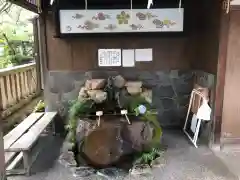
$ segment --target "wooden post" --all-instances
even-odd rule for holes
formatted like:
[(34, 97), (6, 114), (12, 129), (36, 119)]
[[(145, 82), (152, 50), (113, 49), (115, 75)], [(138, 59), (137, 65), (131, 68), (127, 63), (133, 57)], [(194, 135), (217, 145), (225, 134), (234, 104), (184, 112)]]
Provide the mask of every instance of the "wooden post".
[(2, 124), (0, 121), (0, 180), (6, 180), (5, 165), (4, 149), (3, 144), (3, 135), (2, 128)]
[(41, 69), (40, 56), (39, 47), (40, 49), (39, 44), (39, 37), (38, 22), (38, 18), (34, 18), (32, 22), (33, 22), (33, 26), (34, 42), (34, 54), (36, 65), (36, 76), (37, 80), (36, 78), (37, 84), (37, 92), (40, 92), (42, 88), (41, 85)]
[(210, 147), (214, 144), (220, 144), (221, 131), (222, 121), (223, 101), (224, 95), (225, 78), (226, 68), (227, 51), (228, 45), (229, 21), (230, 23), (230, 14), (226, 14), (224, 10), (222, 10), (221, 13), (220, 25), (219, 44), (218, 63), (217, 68), (216, 83), (215, 100), (214, 107), (213, 111), (214, 111), (213, 132), (211, 135)]

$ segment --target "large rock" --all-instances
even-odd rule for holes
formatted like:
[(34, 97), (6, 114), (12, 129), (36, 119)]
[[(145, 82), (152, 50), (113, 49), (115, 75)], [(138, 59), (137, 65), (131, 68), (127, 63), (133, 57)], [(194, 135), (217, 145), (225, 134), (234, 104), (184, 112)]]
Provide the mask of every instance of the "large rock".
[(104, 79), (90, 79), (92, 80), (87, 80), (85, 83), (85, 88), (87, 88), (89, 90), (98, 90), (103, 89), (106, 83), (106, 80)]
[(120, 75), (119, 75), (115, 77), (113, 81), (114, 86), (115, 86), (119, 88), (123, 88), (126, 82), (124, 78)]
[[(141, 151), (147, 147), (149, 143), (152, 139), (152, 135), (153, 135), (151, 127), (145, 122), (138, 119), (134, 119), (130, 117), (131, 125), (127, 123), (126, 119), (120, 116), (106, 116), (106, 115), (101, 118), (100, 126), (95, 126), (95, 129), (88, 131), (90, 133), (85, 133), (84, 127), (78, 129), (84, 131), (83, 133), (78, 133), (79, 136), (84, 136), (84, 140), (83, 143), (79, 149), (84, 155), (90, 164), (97, 166), (103, 167), (118, 162), (120, 158), (126, 155), (131, 154), (137, 151)], [(90, 123), (96, 125), (96, 121), (92, 120), (89, 120)]]
[(105, 101), (107, 98), (107, 92), (105, 92), (101, 90), (88, 90), (87, 92), (90, 98), (97, 103), (101, 103)]
[(123, 140), (128, 143), (131, 147), (133, 149), (140, 152), (146, 150), (148, 150), (153, 136), (153, 129), (150, 125), (149, 123), (141, 121), (137, 121), (130, 125), (126, 125), (123, 129), (123, 134), (122, 132), (123, 138)]

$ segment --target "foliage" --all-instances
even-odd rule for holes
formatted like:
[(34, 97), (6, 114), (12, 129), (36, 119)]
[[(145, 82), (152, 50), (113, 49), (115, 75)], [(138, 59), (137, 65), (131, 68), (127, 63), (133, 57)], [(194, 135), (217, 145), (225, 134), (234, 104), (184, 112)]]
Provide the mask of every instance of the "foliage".
[(43, 102), (41, 99), (35, 107), (33, 112), (44, 112), (45, 111), (45, 107), (46, 107), (44, 102)]
[(17, 54), (15, 55), (8, 55), (6, 58), (7, 62), (9, 62), (13, 65), (20, 65), (26, 63), (27, 63), (32, 60), (33, 60), (33, 57), (29, 56), (26, 56), (21, 54)]
[(157, 158), (161, 156), (163, 153), (163, 151), (161, 149), (157, 148), (152, 148), (151, 150), (147, 152), (143, 152), (139, 154), (137, 154), (137, 157), (135, 161), (135, 164), (147, 164), (151, 166), (152, 166), (153, 161)]
[[(156, 113), (153, 109), (152, 111), (151, 103), (150, 105), (143, 97), (139, 96), (131, 96), (130, 98), (129, 96), (128, 110), (132, 113), (133, 113), (137, 116), (139, 116), (141, 120), (147, 121), (151, 123), (152, 126), (153, 124), (154, 130), (154, 136), (152, 142), (152, 146), (155, 147), (160, 143), (160, 141), (162, 134), (162, 130), (158, 121), (157, 116), (157, 111)], [(140, 114), (139, 109), (138, 110), (139, 105), (144, 105), (146, 108), (147, 109), (145, 113), (144, 114)]]
[[(151, 104), (148, 103), (143, 97), (139, 96), (131, 96), (129, 97), (128, 98), (128, 103), (127, 107), (130, 113), (137, 113), (136, 110), (137, 109), (139, 105), (143, 105), (146, 106), (147, 109), (151, 109)], [(136, 114), (137, 116), (139, 115), (137, 114)]]
[[(0, 43), (1, 47), (4, 46), (4, 56), (1, 56), (0, 63), (0, 68), (4, 68), (10, 65), (17, 65), (22, 64), (32, 58), (33, 54), (32, 55), (33, 43), (32, 45), (33, 39), (33, 32), (32, 23), (28, 20), (35, 15), (29, 11), (23, 9), (18, 6), (14, 5), (8, 1), (4, 0), (0, 0)], [(14, 54), (13, 51), (17, 51)], [(7, 41), (6, 39), (7, 36)]]
[(89, 99), (81, 101), (78, 100), (70, 102), (69, 117), (69, 123), (67, 127), (71, 134), (70, 139), (71, 142), (75, 142), (76, 138), (76, 134), (77, 122), (78, 118), (84, 115), (86, 115), (91, 112), (92, 112), (93, 109), (92, 108), (94, 104), (94, 101)]

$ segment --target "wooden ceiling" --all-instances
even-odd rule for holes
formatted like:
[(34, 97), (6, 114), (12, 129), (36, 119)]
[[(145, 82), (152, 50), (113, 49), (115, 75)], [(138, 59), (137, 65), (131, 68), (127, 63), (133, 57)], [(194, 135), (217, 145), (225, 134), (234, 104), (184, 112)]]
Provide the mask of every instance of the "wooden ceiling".
[[(88, 8), (89, 9), (122, 9), (127, 8), (127, 9), (131, 8), (131, 0), (87, 0)], [(85, 0), (57, 0), (54, 2), (57, 2), (61, 8), (81, 8), (81, 9), (85, 7)], [(179, 0), (153, 0), (153, 8), (178, 8), (179, 6)], [(140, 8), (138, 9), (144, 8), (144, 10), (147, 6), (148, 2), (148, 0), (132, 0), (133, 8), (135, 9)], [(182, 5), (184, 4), (184, 0), (182, 0)]]
[[(87, 8), (90, 9), (130, 9), (131, 7), (131, 0), (87, 0)], [(85, 0), (54, 0), (54, 2), (52, 6), (51, 7), (50, 2), (51, 0), (41, 0), (41, 8), (43, 11), (46, 10), (51, 10), (52, 8), (69, 9), (67, 8), (74, 9), (84, 9), (85, 7)], [(178, 8), (179, 6), (179, 1), (181, 0), (153, 0), (153, 4), (155, 4), (150, 8)], [(37, 1), (35, 0), (8, 0), (11, 1), (11, 2), (36, 13), (38, 12), (38, 9), (36, 5), (35, 5)], [(132, 5), (133, 9), (143, 9), (147, 8), (148, 0), (132, 0)], [(186, 1), (187, 0), (182, 0), (182, 7), (184, 7), (184, 1)]]

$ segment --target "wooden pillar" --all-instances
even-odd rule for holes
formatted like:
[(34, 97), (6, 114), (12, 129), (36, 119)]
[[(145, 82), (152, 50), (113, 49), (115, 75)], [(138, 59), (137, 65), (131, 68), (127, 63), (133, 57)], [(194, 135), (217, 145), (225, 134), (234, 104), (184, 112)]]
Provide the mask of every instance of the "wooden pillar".
[(2, 124), (0, 121), (0, 180), (6, 180), (5, 169), (5, 161), (4, 154), (3, 139)]
[(36, 78), (37, 84), (37, 92), (40, 92), (42, 88), (41, 85), (41, 63), (40, 59), (39, 44), (39, 36), (38, 21), (38, 17), (34, 18), (32, 22), (33, 22), (33, 27), (34, 43), (34, 54), (36, 65), (36, 72), (37, 78), (36, 76), (37, 80)]
[(214, 115), (213, 136), (211, 142), (213, 144), (220, 144), (221, 133), (222, 119), (223, 104), (224, 92), (225, 81), (226, 65), (227, 54), (228, 40), (229, 25), (230, 17), (230, 12), (228, 15), (225, 10), (222, 10), (221, 15), (220, 23), (219, 44), (218, 63), (217, 67), (216, 88), (215, 96), (214, 111)]

